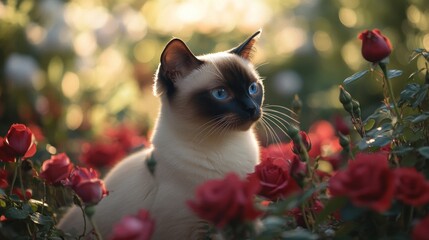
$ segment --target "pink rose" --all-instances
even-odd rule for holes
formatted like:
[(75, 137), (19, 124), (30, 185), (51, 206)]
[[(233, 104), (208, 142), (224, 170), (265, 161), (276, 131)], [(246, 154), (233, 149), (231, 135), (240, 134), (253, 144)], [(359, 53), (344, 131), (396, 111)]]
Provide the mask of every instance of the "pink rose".
[(15, 157), (27, 158), (31, 157), (35, 154), (36, 150), (36, 145), (34, 144), (32, 131), (23, 124), (13, 124), (10, 128), (5, 138), (0, 138), (0, 161), (11, 162), (15, 161)]
[(149, 240), (154, 232), (155, 222), (150, 216), (149, 212), (142, 208), (135, 216), (126, 216), (121, 219), (118, 223), (114, 225), (112, 233), (109, 239), (112, 240)]
[(68, 178), (73, 167), (73, 165), (68, 157), (65, 153), (59, 153), (61, 154), (54, 155), (48, 160), (44, 161), (42, 166), (41, 168), (40, 177), (44, 179), (50, 184), (58, 184), (63, 180), (67, 179)]
[(106, 189), (104, 182), (98, 178), (98, 175), (96, 171), (92, 169), (82, 168), (76, 167), (71, 174), (70, 179), (68, 184), (81, 199), (84, 203), (89, 205), (93, 204), (97, 204), (103, 198), (108, 195), (108, 191)]

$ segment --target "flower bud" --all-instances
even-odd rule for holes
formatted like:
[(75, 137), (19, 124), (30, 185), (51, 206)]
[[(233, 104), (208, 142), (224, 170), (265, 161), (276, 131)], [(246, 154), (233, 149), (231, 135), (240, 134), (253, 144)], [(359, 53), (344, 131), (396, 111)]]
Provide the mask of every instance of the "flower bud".
[(302, 148), (301, 147), (301, 141), (302, 143), (302, 144), (305, 148), (307, 152), (311, 149), (311, 142), (309, 137), (305, 131), (299, 131), (299, 135), (300, 139), (299, 138), (297, 142), (294, 138), (293, 142), (292, 146), (291, 144), (292, 150), (295, 154), (299, 154), (303, 152)]
[(352, 101), (352, 97), (351, 96), (343, 87), (344, 86), (339, 86), (340, 90), (340, 92), (339, 99), (342, 104), (345, 105), (351, 102)]
[(352, 109), (353, 117), (357, 118), (361, 118), (361, 111), (359, 102), (355, 100), (352, 100)]
[(383, 35), (381, 33), (377, 28), (373, 30), (367, 30), (360, 33), (358, 37), (362, 42), (362, 50), (361, 48), (362, 56), (368, 61), (374, 63), (379, 62), (389, 56), (391, 52), (392, 47), (389, 39)]
[(298, 136), (299, 131), (300, 130), (296, 127), (292, 125), (291, 125), (287, 128), (286, 132), (293, 141), (295, 141), (296, 138), (300, 136)]

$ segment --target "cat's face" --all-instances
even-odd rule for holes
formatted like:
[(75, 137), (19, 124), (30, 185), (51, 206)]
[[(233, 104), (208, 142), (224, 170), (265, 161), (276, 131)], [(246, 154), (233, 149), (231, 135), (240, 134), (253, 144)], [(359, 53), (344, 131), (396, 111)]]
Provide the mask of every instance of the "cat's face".
[(173, 39), (166, 47), (161, 57), (161, 63), (157, 75), (155, 86), (156, 93), (162, 97), (164, 104), (168, 104), (176, 116), (184, 121), (198, 126), (207, 125), (207, 128), (212, 127), (214, 132), (217, 128), (221, 130), (248, 130), (262, 115), (261, 107), (264, 96), (264, 91), (261, 79), (249, 60), (252, 49), (259, 31), (238, 47), (229, 51), (195, 57), (181, 40)]

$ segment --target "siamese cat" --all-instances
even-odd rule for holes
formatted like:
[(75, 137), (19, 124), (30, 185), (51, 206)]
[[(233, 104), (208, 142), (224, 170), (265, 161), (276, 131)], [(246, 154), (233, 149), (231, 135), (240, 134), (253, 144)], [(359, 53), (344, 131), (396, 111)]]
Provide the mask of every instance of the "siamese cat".
[[(117, 164), (106, 176), (104, 181), (110, 193), (96, 207), (94, 219), (104, 239), (109, 236), (113, 227), (123, 216), (135, 214), (141, 208), (147, 209), (155, 220), (155, 231), (151, 239), (158, 240), (191, 239), (201, 239), (205, 236), (207, 223), (199, 219), (190, 211), (185, 202), (195, 196), (195, 187), (210, 179), (223, 178), (226, 173), (235, 172), (243, 178), (253, 171), (259, 159), (259, 145), (253, 129), (254, 124), (262, 117), (262, 105), (264, 98), (264, 88), (260, 77), (250, 61), (256, 41), (260, 34), (259, 30), (240, 45), (232, 50), (200, 56), (195, 56), (180, 39), (172, 39), (162, 52), (159, 66), (155, 75), (154, 92), (161, 100), (161, 107), (152, 138), (152, 147), (134, 154)], [(66, 231), (81, 234), (83, 230), (83, 218), (81, 210), (74, 206), (60, 221), (59, 228)], [(157, 162), (153, 175), (149, 170), (145, 161), (152, 157)]]

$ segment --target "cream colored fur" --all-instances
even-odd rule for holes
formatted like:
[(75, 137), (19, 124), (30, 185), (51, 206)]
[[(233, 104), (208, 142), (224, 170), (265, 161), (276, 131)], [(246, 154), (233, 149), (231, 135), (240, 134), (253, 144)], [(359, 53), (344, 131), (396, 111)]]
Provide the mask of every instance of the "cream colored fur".
[[(200, 239), (204, 233), (204, 222), (195, 217), (186, 205), (186, 201), (193, 198), (195, 193), (195, 187), (209, 179), (222, 178), (227, 172), (235, 172), (243, 177), (252, 172), (258, 160), (258, 144), (252, 127), (245, 131), (234, 130), (224, 131), (217, 129), (209, 129), (209, 124), (203, 125), (207, 122), (197, 117), (189, 106), (189, 96), (191, 92), (201, 88), (214, 87), (218, 84), (214, 79), (218, 73), (215, 65), (217, 61), (231, 61), (245, 66), (255, 75), (257, 74), (249, 62), (235, 55), (223, 53), (219, 53), (200, 57), (209, 63), (200, 68), (193, 71), (186, 77), (176, 82), (177, 92), (174, 103), (170, 103), (165, 95), (161, 95), (161, 108), (152, 139), (153, 147), (130, 156), (115, 166), (105, 177), (105, 182), (110, 194), (97, 205), (94, 219), (104, 239), (111, 233), (113, 225), (125, 215), (134, 214), (141, 208), (148, 209), (156, 221), (156, 229), (152, 239), (157, 240), (190, 239)], [(83, 230), (83, 220), (81, 210), (74, 206), (59, 223), (59, 227), (66, 231), (76, 230), (76, 234), (81, 234)], [(145, 162), (152, 153), (157, 163), (154, 176), (149, 172)]]

